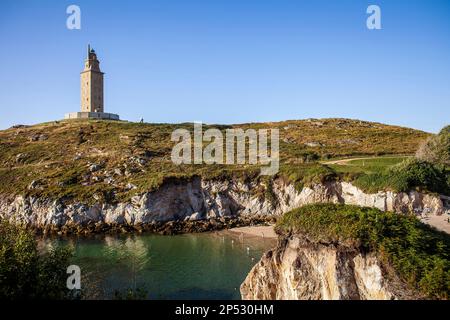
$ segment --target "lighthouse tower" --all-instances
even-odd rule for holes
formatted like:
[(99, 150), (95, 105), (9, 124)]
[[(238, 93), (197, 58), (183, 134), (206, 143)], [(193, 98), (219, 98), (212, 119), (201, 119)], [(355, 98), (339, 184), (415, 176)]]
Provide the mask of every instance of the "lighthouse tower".
[(104, 85), (104, 74), (100, 69), (100, 62), (97, 57), (95, 50), (88, 45), (86, 58), (84, 64), (84, 68), (80, 76), (80, 82), (81, 112), (75, 112), (66, 114), (64, 119), (102, 119), (119, 120), (118, 114), (104, 113)]
[(87, 56), (85, 62), (84, 69), (81, 73), (80, 80), (81, 78), (81, 112), (102, 112), (102, 114), (104, 110), (103, 103), (103, 81), (104, 73), (100, 69), (100, 63), (94, 50), (90, 48), (90, 45), (88, 45)]

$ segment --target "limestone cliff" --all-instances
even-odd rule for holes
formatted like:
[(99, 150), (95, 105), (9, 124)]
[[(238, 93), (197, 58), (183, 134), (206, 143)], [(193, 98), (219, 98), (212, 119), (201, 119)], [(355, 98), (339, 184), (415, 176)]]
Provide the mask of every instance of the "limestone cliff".
[(246, 217), (279, 215), (306, 204), (317, 203), (341, 203), (372, 207), (385, 211), (425, 213), (440, 215), (445, 209), (439, 196), (421, 193), (414, 191), (406, 193), (380, 192), (368, 195), (348, 182), (332, 182), (305, 187), (300, 192), (292, 185), (276, 179), (271, 187), (272, 197), (265, 197), (254, 190), (266, 189), (267, 186), (253, 182), (247, 183), (231, 181), (206, 181), (196, 177), (189, 181), (170, 181), (155, 191), (134, 196), (130, 202), (122, 203), (99, 203), (92, 205), (81, 203), (67, 203), (57, 200), (17, 196), (12, 199), (0, 198), (0, 218), (22, 223), (37, 228), (60, 228), (64, 226), (93, 224), (116, 225), (133, 225), (180, 220), (199, 220), (209, 218), (240, 216)]
[(275, 249), (268, 251), (254, 267), (243, 282), (240, 289), (242, 298), (248, 300), (341, 300), (384, 300), (421, 298), (417, 294), (412, 292), (392, 274), (388, 275), (375, 253), (365, 253), (357, 249), (334, 243), (315, 244), (300, 236), (294, 235), (281, 239)]

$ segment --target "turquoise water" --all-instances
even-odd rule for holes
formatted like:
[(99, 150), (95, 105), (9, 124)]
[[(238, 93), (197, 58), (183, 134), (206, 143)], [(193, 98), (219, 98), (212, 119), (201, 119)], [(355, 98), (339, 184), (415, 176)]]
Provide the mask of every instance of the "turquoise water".
[(240, 299), (239, 287), (250, 270), (257, 262), (265, 251), (274, 246), (273, 240), (256, 237), (245, 237), (236, 235), (229, 232), (218, 232), (214, 233), (190, 234), (171, 236), (165, 236), (149, 234), (141, 234), (113, 236), (107, 235), (90, 238), (72, 238), (61, 240), (45, 240), (43, 246), (58, 245), (71, 245), (75, 251), (75, 256), (72, 263), (80, 266), (82, 274), (82, 288), (89, 299), (107, 299), (113, 297), (115, 289), (120, 291), (139, 288), (144, 289), (149, 299)]

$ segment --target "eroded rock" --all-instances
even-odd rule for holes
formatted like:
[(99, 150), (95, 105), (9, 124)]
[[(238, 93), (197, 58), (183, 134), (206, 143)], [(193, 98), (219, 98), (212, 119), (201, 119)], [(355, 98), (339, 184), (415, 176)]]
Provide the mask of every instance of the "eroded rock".
[[(254, 182), (247, 183), (232, 181), (206, 181), (194, 177), (191, 181), (174, 181), (166, 182), (156, 191), (138, 194), (126, 203), (103, 203), (102, 195), (94, 194), (92, 199), (98, 204), (90, 205), (77, 202), (68, 203), (41, 198), (17, 196), (13, 198), (6, 197), (0, 198), (0, 218), (24, 223), (35, 228), (44, 228), (49, 225), (58, 229), (68, 223), (103, 223), (107, 225), (127, 225), (148, 224), (161, 222), (205, 219), (219, 219), (223, 217), (235, 217), (250, 218), (259, 216), (268, 217), (277, 216), (306, 204), (319, 203), (343, 203), (370, 207), (402, 213), (413, 212), (419, 215), (440, 215), (446, 211), (438, 195), (424, 194), (414, 191), (407, 193), (379, 192), (375, 194), (367, 194), (349, 183), (343, 182), (329, 182), (303, 188), (300, 192), (292, 185), (279, 180), (274, 181), (271, 187), (273, 195), (270, 199), (262, 197), (253, 191), (264, 186)], [(135, 189), (130, 183), (126, 188)]]
[(391, 275), (387, 277), (377, 256), (373, 253), (364, 253), (357, 249), (334, 244), (314, 244), (301, 237), (294, 235), (280, 240), (276, 248), (266, 253), (250, 272), (240, 287), (241, 296), (245, 300), (376, 300), (409, 299), (419, 298), (416, 294), (409, 290), (402, 282)]

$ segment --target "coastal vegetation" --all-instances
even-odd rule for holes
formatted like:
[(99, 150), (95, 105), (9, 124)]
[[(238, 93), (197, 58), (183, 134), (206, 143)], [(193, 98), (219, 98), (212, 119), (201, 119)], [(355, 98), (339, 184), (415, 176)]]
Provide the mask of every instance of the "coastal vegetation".
[(399, 163), (357, 176), (354, 180), (354, 184), (364, 190), (371, 192), (389, 189), (396, 192), (407, 191), (413, 189), (417, 189), (421, 191), (450, 195), (450, 125), (440, 131), (438, 135), (432, 136), (421, 145), (414, 158), (409, 158)]
[(370, 193), (388, 189), (397, 192), (406, 192), (410, 190), (417, 189), (424, 192), (438, 193), (448, 195), (450, 194), (450, 172), (448, 168), (438, 165), (433, 165), (432, 163), (415, 159), (408, 159), (398, 164), (373, 173), (363, 174), (356, 177), (353, 182), (357, 187)]
[(416, 158), (436, 164), (449, 167), (450, 165), (450, 126), (445, 126), (439, 133), (439, 134), (428, 138), (420, 147), (416, 154)]
[(424, 296), (429, 298), (448, 299), (450, 295), (450, 236), (422, 223), (415, 216), (384, 212), (376, 209), (337, 204), (315, 204), (305, 206), (287, 213), (281, 217), (277, 224), (276, 229), (279, 234), (293, 233), (302, 235), (312, 242), (337, 244), (360, 249), (364, 252), (376, 252), (378, 256), (384, 265), (385, 273), (392, 271), (411, 288), (418, 291)]
[[(17, 126), (0, 132), (0, 174), (2, 181), (0, 192), (4, 197), (20, 194), (66, 200), (74, 199), (88, 203), (103, 201), (124, 201), (137, 193), (156, 189), (167, 179), (189, 179), (196, 175), (206, 179), (258, 179), (259, 165), (174, 165), (171, 160), (171, 151), (174, 144), (170, 139), (172, 131), (178, 128), (193, 130), (192, 124), (187, 123), (178, 125), (134, 123), (121, 121), (72, 120), (47, 123), (31, 126)], [(280, 172), (274, 178), (284, 178), (293, 182), (299, 189), (312, 183), (325, 180), (347, 178), (355, 179), (360, 175), (384, 169), (397, 159), (403, 159), (405, 155), (413, 155), (421, 143), (430, 137), (428, 133), (406, 128), (348, 119), (309, 119), (307, 120), (245, 124), (228, 126), (218, 125), (204, 125), (204, 130), (214, 127), (223, 130), (230, 128), (254, 129), (267, 128), (278, 128), (280, 132)], [(359, 166), (360, 172), (352, 165), (329, 165), (321, 163), (334, 158), (361, 157), (382, 157), (377, 164), (372, 161), (370, 166)]]
[[(347, 119), (303, 120), (230, 126), (211, 126), (222, 130), (238, 127), (245, 129), (278, 128), (280, 132), (280, 169), (277, 175), (270, 177), (260, 176), (259, 165), (174, 165), (171, 160), (171, 151), (174, 144), (170, 138), (172, 131), (181, 127), (192, 131), (192, 125), (146, 124), (115, 121), (62, 121), (30, 126), (17, 126), (0, 132), (0, 195), (5, 198), (20, 195), (92, 204), (128, 201), (136, 194), (155, 190), (165, 182), (187, 180), (198, 177), (208, 180), (233, 180), (259, 182), (258, 187), (249, 191), (270, 202), (275, 207), (274, 179), (280, 179), (293, 184), (298, 191), (315, 184), (337, 181), (348, 181), (361, 189), (371, 193), (386, 189), (397, 192), (414, 190), (450, 195), (450, 172), (448, 164), (448, 129), (443, 129), (439, 135), (434, 136), (417, 130)], [(415, 217), (382, 212), (377, 210), (350, 206), (320, 204), (303, 207), (286, 214), (280, 219), (277, 228), (280, 232), (299, 232), (318, 242), (337, 242), (375, 252), (381, 257), (387, 271), (392, 270), (412, 288), (431, 298), (448, 299), (450, 288), (449, 237), (424, 225)], [(43, 298), (60, 299), (68, 297), (65, 287), (66, 270), (71, 254), (67, 249), (53, 249), (40, 253), (34, 236), (19, 226), (13, 226), (4, 221), (0, 224), (0, 298)], [(115, 299), (140, 299), (144, 294), (140, 291), (116, 291)], [(197, 230), (212, 230), (212, 224), (206, 220)], [(177, 222), (172, 221), (168, 227), (177, 231)], [(415, 152), (421, 145), (430, 152)], [(232, 226), (224, 222), (222, 226)]]
[(70, 249), (66, 247), (61, 247), (53, 248), (44, 253), (38, 249), (37, 241), (32, 233), (19, 225), (14, 225), (4, 221), (0, 221), (0, 300), (49, 299), (64, 299), (69, 298), (69, 292), (66, 287), (66, 282), (67, 276), (66, 272), (72, 253)]

